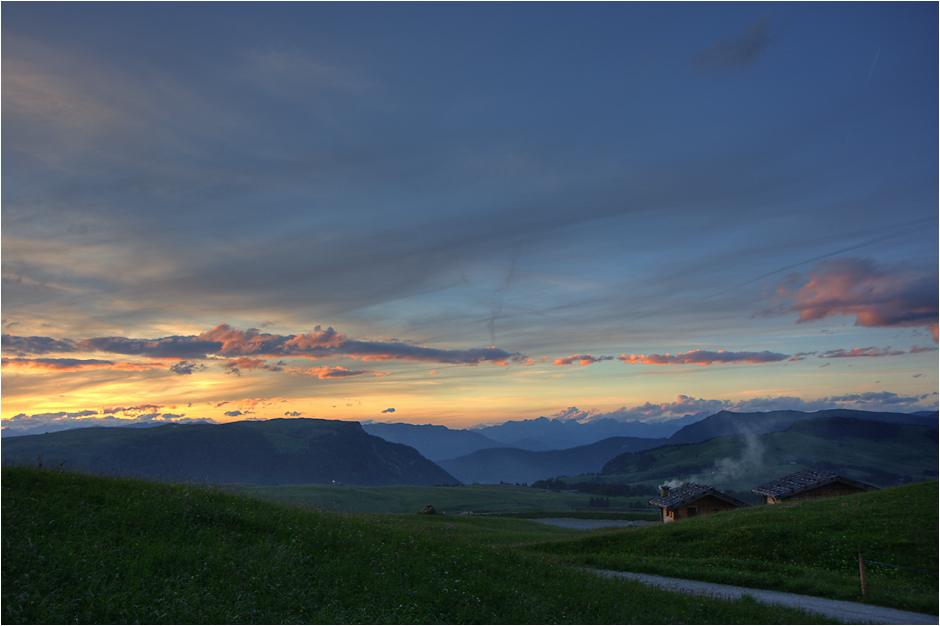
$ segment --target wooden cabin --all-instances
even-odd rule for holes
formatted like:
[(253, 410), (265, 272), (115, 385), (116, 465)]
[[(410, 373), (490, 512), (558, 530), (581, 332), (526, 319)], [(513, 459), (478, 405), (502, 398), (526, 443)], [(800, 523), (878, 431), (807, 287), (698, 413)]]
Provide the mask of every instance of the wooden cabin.
[(711, 487), (693, 483), (685, 483), (677, 487), (671, 488), (665, 485), (660, 487), (660, 496), (650, 499), (649, 503), (660, 508), (662, 522), (665, 523), (701, 515), (705, 515), (748, 506), (747, 504), (737, 499), (722, 493)]
[(791, 500), (838, 496), (874, 490), (878, 488), (829, 472), (822, 472), (811, 470), (804, 470), (766, 483), (754, 488), (751, 492), (762, 496), (764, 504), (774, 504)]

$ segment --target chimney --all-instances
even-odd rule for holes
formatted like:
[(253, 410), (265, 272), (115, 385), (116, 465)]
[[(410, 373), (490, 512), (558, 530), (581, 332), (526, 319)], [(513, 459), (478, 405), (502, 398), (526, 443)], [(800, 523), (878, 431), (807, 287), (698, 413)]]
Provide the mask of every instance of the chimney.
[(666, 485), (661, 485), (660, 488), (661, 496), (665, 496), (669, 493), (670, 487)]

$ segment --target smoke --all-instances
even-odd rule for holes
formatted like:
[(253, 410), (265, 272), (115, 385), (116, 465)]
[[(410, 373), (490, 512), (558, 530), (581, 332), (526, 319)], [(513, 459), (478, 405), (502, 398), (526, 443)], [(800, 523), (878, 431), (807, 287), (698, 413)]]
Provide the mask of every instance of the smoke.
[(714, 468), (714, 473), (723, 474), (723, 478), (736, 479), (747, 473), (752, 472), (762, 467), (763, 463), (764, 447), (758, 436), (751, 432), (744, 433), (745, 441), (745, 448), (740, 459), (723, 458), (716, 461)]
[(714, 482), (726, 483), (741, 478), (762, 468), (765, 448), (761, 442), (759, 436), (752, 432), (743, 433), (745, 446), (739, 458), (726, 457), (716, 460), (710, 471), (691, 476), (684, 481), (675, 480), (663, 484), (671, 488), (678, 486), (683, 482), (690, 482), (709, 485)]

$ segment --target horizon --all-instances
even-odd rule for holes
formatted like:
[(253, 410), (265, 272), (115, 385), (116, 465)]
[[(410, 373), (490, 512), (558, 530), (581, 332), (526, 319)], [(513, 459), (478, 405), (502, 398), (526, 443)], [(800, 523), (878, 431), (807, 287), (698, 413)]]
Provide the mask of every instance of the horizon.
[[(844, 410), (861, 413), (891, 413), (912, 415), (916, 414), (937, 413), (937, 411), (923, 410), (905, 413), (893, 411), (872, 411), (838, 408), (808, 410), (778, 409), (771, 411), (737, 411), (733, 409), (725, 409), (715, 412), (703, 412), (668, 418), (640, 419), (622, 419), (604, 416), (599, 418), (561, 417), (552, 417), (542, 416), (520, 420), (478, 424), (463, 428), (455, 428), (433, 423), (390, 422), (375, 420), (335, 420), (358, 423), (362, 426), (399, 424), (420, 427), (440, 427), (451, 430), (479, 431), (514, 424), (521, 424), (543, 420), (581, 426), (587, 426), (600, 420), (610, 420), (624, 424), (666, 425), (675, 422), (696, 423), (722, 413), (752, 414), (782, 411), (800, 412), (810, 415), (831, 410)], [(12, 426), (4, 425), (0, 431), (3, 437), (15, 437), (50, 433), (92, 427), (118, 428), (125, 427), (131, 428), (152, 427), (173, 424), (194, 424), (221, 425), (239, 422), (255, 422), (284, 419), (326, 419), (328, 418), (284, 417), (256, 418), (251, 417), (220, 422), (207, 418), (181, 418), (174, 420), (149, 420), (143, 421), (124, 418), (99, 418), (88, 416), (83, 418), (61, 419), (17, 420)]]
[(907, 413), (938, 410), (938, 231), (938, 4), (377, 4), (63, 4), (2, 4), (3, 219), (2, 430), (99, 420), (130, 424), (300, 417), (468, 428), (530, 419), (662, 421), (705, 412), (846, 409)]

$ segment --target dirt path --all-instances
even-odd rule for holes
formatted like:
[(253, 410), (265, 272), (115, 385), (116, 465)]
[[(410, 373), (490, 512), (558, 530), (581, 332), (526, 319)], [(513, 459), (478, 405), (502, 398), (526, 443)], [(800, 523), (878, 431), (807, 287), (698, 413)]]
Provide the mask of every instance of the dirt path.
[(937, 625), (940, 621), (937, 616), (916, 613), (859, 603), (827, 599), (781, 592), (743, 588), (733, 586), (663, 577), (652, 575), (592, 569), (588, 571), (610, 578), (625, 578), (664, 588), (668, 590), (720, 598), (737, 599), (747, 594), (757, 601), (789, 607), (800, 608), (807, 611), (821, 614), (847, 624), (892, 624), (917, 625), (928, 624)]

